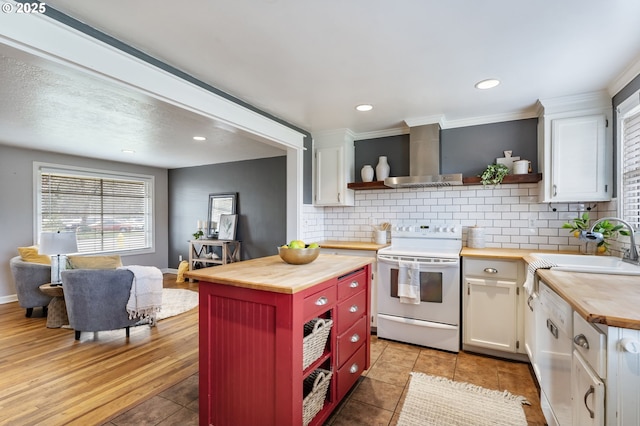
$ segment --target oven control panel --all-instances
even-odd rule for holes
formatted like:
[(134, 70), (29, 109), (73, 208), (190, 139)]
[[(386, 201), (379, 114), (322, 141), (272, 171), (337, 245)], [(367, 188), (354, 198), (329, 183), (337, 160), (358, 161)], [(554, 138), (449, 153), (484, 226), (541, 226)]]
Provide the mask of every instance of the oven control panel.
[(416, 238), (461, 239), (462, 235), (462, 227), (457, 224), (444, 224), (425, 224), (403, 225), (394, 226), (391, 232), (391, 238)]

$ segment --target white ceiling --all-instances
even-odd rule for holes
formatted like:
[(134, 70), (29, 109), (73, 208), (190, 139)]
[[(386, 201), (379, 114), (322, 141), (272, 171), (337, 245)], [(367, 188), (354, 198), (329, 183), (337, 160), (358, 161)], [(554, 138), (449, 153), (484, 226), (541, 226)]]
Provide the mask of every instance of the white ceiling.
[[(640, 72), (640, 2), (632, 0), (540, 0), (533, 2), (506, 0), (395, 0), (193, 0), (183, 3), (153, 0), (83, 0), (48, 0), (46, 4), (208, 84), (311, 133), (346, 128), (363, 137), (402, 133), (408, 123), (433, 122), (433, 116), (441, 116), (451, 126), (532, 117), (536, 100), (603, 90), (614, 94)], [(206, 118), (61, 65), (47, 64), (0, 44), (0, 108), (0, 143), (52, 150), (170, 168), (281, 155), (285, 152), (243, 132), (228, 132)], [(482, 92), (472, 86), (484, 78), (499, 78), (503, 84), (494, 89)], [(361, 114), (353, 108), (360, 103), (372, 103), (375, 110)], [(196, 133), (205, 133), (210, 140), (196, 143), (189, 139)], [(128, 158), (120, 150), (126, 147), (137, 152)]]

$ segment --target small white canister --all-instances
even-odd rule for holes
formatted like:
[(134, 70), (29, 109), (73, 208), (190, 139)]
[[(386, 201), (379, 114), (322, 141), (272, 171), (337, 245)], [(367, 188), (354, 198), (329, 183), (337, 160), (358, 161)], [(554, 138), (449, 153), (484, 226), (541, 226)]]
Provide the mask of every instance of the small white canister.
[(529, 169), (530, 161), (526, 160), (519, 160), (513, 162), (513, 174), (527, 174), (529, 173)]
[(383, 245), (387, 243), (387, 231), (385, 230), (374, 230), (374, 241), (376, 244)]
[(485, 248), (485, 229), (477, 226), (473, 226), (468, 228), (467, 241), (467, 246), (470, 248)]

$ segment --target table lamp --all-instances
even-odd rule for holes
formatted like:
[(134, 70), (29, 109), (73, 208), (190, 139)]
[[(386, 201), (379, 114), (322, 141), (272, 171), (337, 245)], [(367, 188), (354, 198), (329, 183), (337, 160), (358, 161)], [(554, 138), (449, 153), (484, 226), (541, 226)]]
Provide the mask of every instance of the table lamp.
[(62, 270), (66, 269), (66, 254), (78, 252), (76, 235), (75, 232), (59, 232), (42, 232), (40, 236), (40, 245), (39, 252), (43, 254), (51, 255), (51, 283), (57, 285), (61, 284), (61, 274)]

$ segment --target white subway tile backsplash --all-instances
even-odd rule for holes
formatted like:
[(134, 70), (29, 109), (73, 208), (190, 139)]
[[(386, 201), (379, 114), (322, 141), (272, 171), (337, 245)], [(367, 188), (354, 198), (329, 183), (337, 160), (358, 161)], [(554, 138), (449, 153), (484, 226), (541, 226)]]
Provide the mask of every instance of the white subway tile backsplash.
[(518, 219), (520, 218), (520, 214), (518, 212), (514, 212), (510, 211), (509, 212), (505, 212), (501, 213), (501, 218), (504, 220), (513, 220)]
[(485, 198), (479, 197), (469, 197), (468, 200), (469, 204), (474, 205), (481, 205), (485, 204)]
[[(481, 185), (458, 187), (356, 191), (354, 207), (317, 207), (310, 205), (304, 205), (302, 222), (303, 240), (308, 241), (335, 240), (372, 241), (371, 225), (389, 221), (392, 225), (413, 224), (423, 221), (436, 222), (452, 222), (463, 226), (463, 243), (466, 243), (466, 226), (485, 226), (485, 239), (488, 247), (503, 248), (519, 248), (537, 250), (558, 250), (579, 251), (582, 243), (561, 226), (565, 223), (577, 217), (581, 212), (571, 211), (568, 203), (538, 204), (538, 188), (536, 184), (515, 184), (486, 189)], [(588, 204), (592, 209), (590, 213), (592, 219), (608, 216), (616, 216), (616, 200), (609, 203)], [(619, 255), (622, 249), (630, 243), (624, 240), (611, 242), (612, 254)]]

